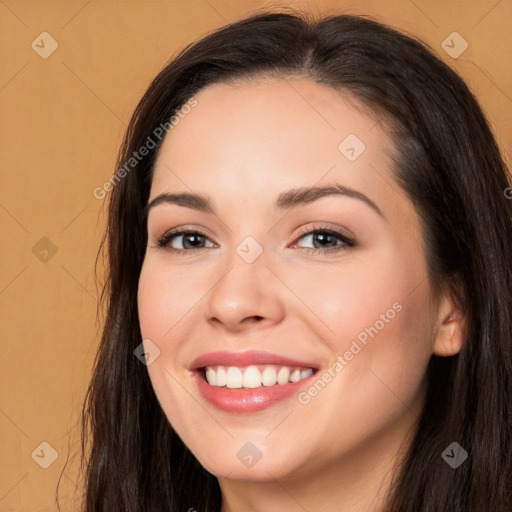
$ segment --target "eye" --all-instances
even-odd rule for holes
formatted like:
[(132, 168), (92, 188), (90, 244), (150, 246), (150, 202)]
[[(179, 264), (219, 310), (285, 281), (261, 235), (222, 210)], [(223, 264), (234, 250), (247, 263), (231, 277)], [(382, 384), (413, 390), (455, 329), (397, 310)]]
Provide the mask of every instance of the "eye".
[[(326, 227), (319, 227), (312, 230), (307, 231), (300, 236), (297, 240), (308, 241), (313, 244), (313, 247), (300, 247), (303, 249), (310, 252), (334, 252), (345, 249), (348, 247), (356, 247), (356, 242), (342, 232)], [(296, 241), (293, 245), (297, 245)]]
[(206, 245), (208, 238), (201, 232), (194, 230), (184, 230), (180, 231), (168, 232), (158, 239), (156, 246), (159, 248), (165, 248), (171, 252), (181, 253), (213, 246), (215, 245), (210, 241), (211, 245)]

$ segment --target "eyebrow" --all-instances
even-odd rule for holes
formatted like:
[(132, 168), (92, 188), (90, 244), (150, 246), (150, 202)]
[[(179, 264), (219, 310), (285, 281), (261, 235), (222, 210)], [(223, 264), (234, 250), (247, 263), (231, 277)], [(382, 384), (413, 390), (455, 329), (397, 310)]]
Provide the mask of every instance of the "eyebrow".
[[(357, 199), (365, 203), (373, 209), (376, 213), (385, 218), (384, 214), (376, 204), (364, 194), (351, 188), (338, 184), (314, 187), (305, 187), (294, 189), (281, 193), (278, 197), (275, 203), (276, 210), (287, 210), (301, 206), (307, 205), (321, 198), (328, 196), (339, 195), (346, 196)], [(144, 218), (146, 218), (150, 210), (158, 205), (163, 203), (176, 205), (186, 207), (207, 213), (218, 215), (208, 197), (193, 193), (182, 193), (176, 194), (162, 193), (149, 202), (144, 209)]]

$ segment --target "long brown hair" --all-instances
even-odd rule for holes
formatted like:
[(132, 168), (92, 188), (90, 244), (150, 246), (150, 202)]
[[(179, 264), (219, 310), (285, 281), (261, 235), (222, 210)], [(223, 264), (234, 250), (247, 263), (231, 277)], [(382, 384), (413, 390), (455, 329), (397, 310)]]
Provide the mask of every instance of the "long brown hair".
[[(221, 28), (185, 48), (157, 75), (135, 110), (119, 154), (118, 168), (122, 167), (160, 125), (167, 122), (198, 91), (211, 84), (266, 75), (285, 77), (300, 75), (349, 93), (386, 120), (395, 144), (395, 179), (416, 207), (421, 219), (430, 279), (435, 289), (456, 279), (467, 320), (466, 342), (458, 355), (442, 358), (433, 355), (428, 367), (428, 393), (416, 435), (391, 487), (387, 512), (505, 512), (511, 509), (512, 343), (512, 202), (505, 193), (512, 183), (483, 112), (462, 79), (423, 44), (391, 28), (364, 17), (341, 15), (310, 21), (306, 16), (286, 12), (258, 14)], [(158, 144), (114, 185), (109, 204), (108, 226), (100, 250), (108, 245), (108, 278), (102, 296), (107, 314), (92, 378), (83, 409), (82, 442), (85, 489), (84, 512), (114, 511), (145, 512), (177, 511), (220, 512), (221, 496), (218, 480), (201, 466), (170, 426), (156, 398), (145, 366), (133, 355), (141, 340), (137, 306), (137, 286), (147, 242), (145, 207), (148, 200)], [(442, 452), (455, 440), (469, 453), (469, 458), (454, 470), (441, 457)]]

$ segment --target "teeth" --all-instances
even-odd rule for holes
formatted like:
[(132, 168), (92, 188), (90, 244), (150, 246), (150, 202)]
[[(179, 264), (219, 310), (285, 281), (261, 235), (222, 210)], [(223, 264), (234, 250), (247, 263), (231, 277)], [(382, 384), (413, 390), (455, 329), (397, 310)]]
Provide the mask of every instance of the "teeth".
[(216, 373), (214, 369), (212, 368), (208, 368), (206, 371), (206, 377), (208, 382), (212, 385), (216, 385)]
[(231, 388), (242, 388), (242, 373), (240, 369), (236, 367), (228, 367), (226, 374), (226, 387)]
[(224, 367), (218, 367), (216, 373), (214, 370), (215, 378), (215, 384), (213, 385), (220, 386), (225, 386), (226, 384), (226, 371)]
[(277, 375), (277, 380), (278, 384), (283, 385), (289, 382), (290, 376), (290, 369), (286, 367), (282, 367), (279, 371)]
[[(313, 374), (313, 370), (311, 369), (301, 370), (301, 379), (304, 379), (312, 375)], [(219, 374), (217, 372), (217, 380)], [(220, 385), (222, 384), (218, 384), (216, 385)]]
[(301, 380), (301, 370), (299, 369), (295, 369), (290, 375), (290, 382), (296, 382), (300, 380)]
[(258, 369), (254, 366), (249, 366), (244, 373), (243, 376), (242, 386), (245, 388), (256, 388), (261, 386), (261, 374)]
[(277, 375), (276, 370), (273, 366), (268, 366), (263, 370), (262, 375), (261, 381), (264, 386), (271, 386), (276, 384), (277, 382)]
[(252, 389), (263, 386), (284, 385), (290, 383), (294, 383), (307, 378), (313, 374), (313, 369), (309, 368), (292, 368), (284, 366), (268, 365), (262, 365), (260, 366), (251, 366), (244, 368), (233, 367), (215, 366), (206, 367), (205, 376), (208, 383), (213, 386), (235, 389), (247, 388)]

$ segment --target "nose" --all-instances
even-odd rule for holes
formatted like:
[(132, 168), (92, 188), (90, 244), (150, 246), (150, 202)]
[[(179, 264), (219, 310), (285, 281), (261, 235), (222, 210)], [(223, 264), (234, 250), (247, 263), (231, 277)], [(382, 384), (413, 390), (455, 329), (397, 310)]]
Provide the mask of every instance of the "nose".
[(223, 328), (232, 332), (241, 331), (255, 327), (264, 328), (280, 322), (284, 316), (283, 285), (269, 269), (264, 253), (252, 263), (247, 263), (235, 252), (229, 261), (227, 270), (214, 286), (206, 298), (205, 314), (208, 322), (214, 326)]

